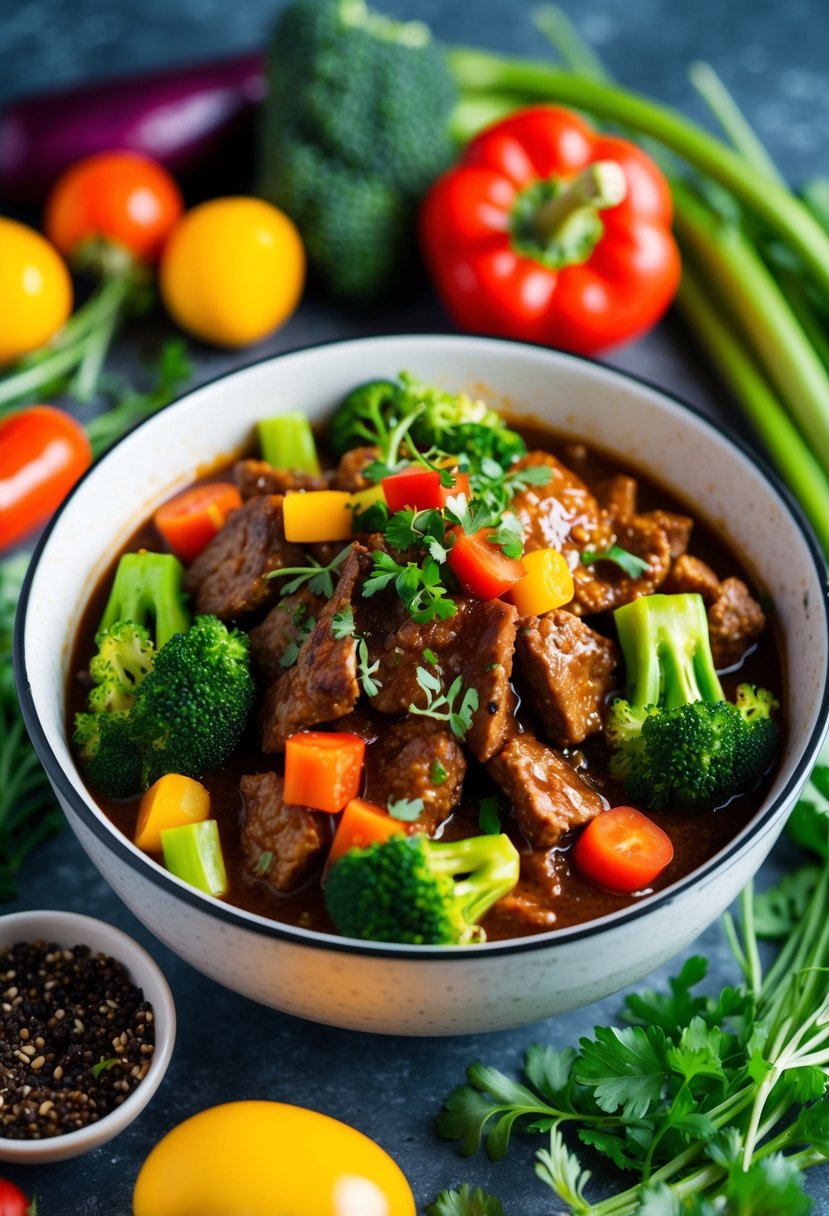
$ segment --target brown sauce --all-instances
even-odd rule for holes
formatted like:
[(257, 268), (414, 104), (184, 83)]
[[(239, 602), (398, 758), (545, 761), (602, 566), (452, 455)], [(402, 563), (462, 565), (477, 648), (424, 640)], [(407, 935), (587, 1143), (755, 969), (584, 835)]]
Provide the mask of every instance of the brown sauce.
[[(244, 869), (240, 840), (242, 809), (239, 784), (242, 775), (281, 770), (282, 757), (263, 754), (259, 748), (254, 715), (241, 745), (222, 770), (201, 778), (211, 797), (211, 812), (218, 822), (229, 882), (226, 902), (276, 921), (328, 932), (335, 931), (325, 911), (319, 873), (300, 890), (286, 895), (277, 893), (267, 882), (251, 878)], [(529, 426), (519, 425), (528, 447), (552, 452), (590, 486), (620, 472), (634, 476), (639, 484), (638, 511), (661, 509), (692, 515), (695, 521), (689, 552), (709, 564), (721, 578), (732, 575), (744, 580), (759, 599), (763, 592), (741, 562), (700, 515), (699, 509), (680, 500), (632, 467), (594, 450), (581, 449), (575, 460), (573, 445), (542, 426)], [(729, 843), (750, 821), (765, 798), (774, 776), (770, 773), (753, 792), (733, 799), (727, 806), (698, 813), (647, 813), (669, 835), (674, 847), (674, 859), (649, 890), (658, 892), (699, 867)], [(549, 854), (549, 868), (555, 871), (557, 891), (551, 898), (548, 880), (534, 894), (554, 912), (554, 923), (534, 927), (505, 915), (496, 907), (483, 923), (490, 941), (582, 923), (632, 905), (648, 894), (618, 895), (599, 888), (580, 874), (568, 858), (571, 840), (567, 838)], [(88, 661), (95, 650), (94, 639), (119, 555), (91, 597), (76, 634), (67, 699), (69, 733), (75, 712), (86, 710)], [(744, 657), (739, 669), (720, 674), (729, 699), (740, 682), (751, 681), (771, 690), (785, 705), (785, 688), (773, 613), (769, 612), (767, 628), (756, 646)], [(497, 791), (481, 767), (470, 759), (462, 805), (439, 833), (447, 840), (476, 832), (479, 798)], [(621, 787), (606, 775), (606, 750), (600, 736), (591, 738), (577, 749), (592, 781), (613, 806), (626, 803)], [(96, 800), (113, 824), (132, 840), (140, 798), (118, 801), (95, 795)], [(132, 536), (123, 551), (163, 548), (151, 520), (146, 522)], [(228, 466), (221, 466), (201, 480), (228, 479)], [(521, 889), (533, 894), (533, 878), (522, 873)], [(503, 824), (523, 853), (528, 848), (507, 823)], [(592, 628), (603, 630), (603, 618), (589, 617)]]

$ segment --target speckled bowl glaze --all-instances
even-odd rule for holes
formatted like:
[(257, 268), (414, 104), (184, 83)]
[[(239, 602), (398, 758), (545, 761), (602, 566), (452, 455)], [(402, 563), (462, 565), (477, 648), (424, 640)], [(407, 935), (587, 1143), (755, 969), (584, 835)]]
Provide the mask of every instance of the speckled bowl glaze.
[[(418, 336), (369, 339), (304, 350), (259, 363), (196, 390), (125, 438), (78, 484), (39, 546), (23, 595), (16, 640), (15, 671), (27, 726), (73, 829), (93, 862), (132, 911), (168, 946), (217, 982), (294, 1015), (358, 1030), (415, 1035), (457, 1034), (512, 1027), (587, 1004), (634, 982), (683, 948), (721, 913), (766, 857), (812, 765), (826, 728), (829, 633), (824, 564), (814, 541), (789, 497), (747, 449), (705, 418), (655, 388), (591, 362), (532, 346), (469, 337)], [(676, 491), (741, 553), (760, 586), (771, 598), (786, 654), (788, 728), (779, 772), (767, 800), (749, 825), (725, 849), (695, 873), (630, 908), (584, 925), (523, 939), (462, 948), (395, 947), (356, 942), (272, 922), (195, 892), (133, 846), (102, 814), (84, 787), (69, 749), (64, 721), (67, 668), (76, 622), (97, 579), (140, 520), (222, 453), (231, 456), (249, 441), (256, 420), (282, 410), (305, 410), (312, 419), (324, 419), (348, 388), (369, 378), (396, 375), (403, 368), (453, 391), (466, 389), (519, 413), (537, 416), (560, 431), (613, 452)]]
[(97, 919), (66, 911), (27, 911), (0, 917), (0, 947), (8, 947), (17, 942), (41, 940), (64, 947), (86, 945), (95, 953), (106, 953), (125, 966), (132, 982), (143, 990), (144, 997), (153, 1007), (155, 1047), (148, 1073), (121, 1104), (98, 1121), (76, 1131), (40, 1140), (13, 1140), (0, 1136), (0, 1161), (34, 1166), (70, 1159), (91, 1151), (110, 1141), (134, 1121), (154, 1096), (166, 1073), (172, 1054), (176, 1032), (176, 1015), (172, 994), (163, 973), (144, 948), (119, 929)]

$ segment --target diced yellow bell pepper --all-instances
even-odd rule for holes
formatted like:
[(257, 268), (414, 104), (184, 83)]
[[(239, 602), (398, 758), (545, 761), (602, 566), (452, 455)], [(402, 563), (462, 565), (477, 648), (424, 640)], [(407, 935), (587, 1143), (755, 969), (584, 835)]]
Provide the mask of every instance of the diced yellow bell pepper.
[(377, 503), (383, 503), (386, 501), (382, 483), (378, 483), (367, 488), (350, 494), (350, 508), (353, 513), (365, 511), (370, 507)]
[(565, 557), (555, 549), (542, 549), (525, 553), (522, 558), (527, 574), (511, 589), (511, 596), (520, 616), (538, 616), (568, 603), (572, 600), (574, 592), (573, 578)]
[(288, 542), (307, 543), (343, 540), (350, 539), (353, 531), (352, 520), (353, 513), (349, 506), (352, 495), (344, 491), (323, 490), (289, 493), (284, 497), (283, 510), (285, 535)]
[(163, 776), (142, 796), (136, 828), (135, 844), (145, 852), (158, 853), (162, 852), (161, 831), (168, 829), (206, 820), (210, 814), (210, 794), (198, 781), (180, 774), (172, 773)]

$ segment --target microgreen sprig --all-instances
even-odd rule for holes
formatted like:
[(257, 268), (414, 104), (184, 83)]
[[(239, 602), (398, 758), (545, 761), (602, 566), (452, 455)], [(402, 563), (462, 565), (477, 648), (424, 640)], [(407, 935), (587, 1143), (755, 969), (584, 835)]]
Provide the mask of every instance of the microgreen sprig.
[(637, 579), (649, 569), (649, 562), (617, 545), (612, 545), (604, 552), (588, 552), (580, 555), (580, 562), (587, 566), (600, 562), (609, 562), (616, 565), (630, 578)]
[[(423, 708), (410, 703), (408, 709), (411, 714), (430, 717), (435, 720), (447, 722), (452, 732), (462, 742), (471, 728), (473, 714), (477, 710), (479, 702), (477, 690), (469, 687), (462, 695), (462, 677), (458, 676), (444, 694), (440, 678), (425, 667), (419, 666), (416, 673), (417, 683), (426, 695), (426, 704)], [(455, 706), (460, 696), (460, 703), (456, 710)]]
[(279, 590), (281, 596), (292, 594), (307, 583), (310, 592), (330, 599), (334, 593), (334, 573), (345, 560), (352, 548), (351, 543), (342, 549), (328, 565), (324, 566), (313, 558), (309, 559), (309, 565), (304, 567), (285, 567), (269, 572), (265, 577), (269, 579), (297, 576)]
[(382, 686), (382, 682), (374, 679), (374, 674), (379, 668), (379, 660), (371, 663), (366, 639), (357, 634), (352, 605), (348, 604), (333, 616), (331, 627), (333, 636), (339, 640), (353, 636), (356, 641), (356, 653), (358, 673), (358, 679), (366, 695), (371, 698), (376, 696)]

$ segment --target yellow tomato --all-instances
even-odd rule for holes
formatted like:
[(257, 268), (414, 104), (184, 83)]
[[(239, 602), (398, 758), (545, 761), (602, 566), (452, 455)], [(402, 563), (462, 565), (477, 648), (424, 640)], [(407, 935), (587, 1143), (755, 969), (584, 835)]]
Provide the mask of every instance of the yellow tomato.
[(71, 312), (73, 297), (70, 275), (60, 255), (40, 234), (25, 225), (0, 216), (0, 366), (34, 351), (47, 342), (67, 320)]
[(133, 1216), (416, 1216), (413, 1195), (399, 1167), (374, 1141), (333, 1118), (299, 1107), (267, 1101), (243, 1101), (218, 1106), (199, 1113), (176, 1127), (155, 1146), (139, 1173), (133, 1196)]
[(244, 346), (264, 338), (289, 318), (299, 301), (305, 281), (305, 254), (299, 234), (288, 217), (268, 203), (254, 198), (234, 197), (208, 201), (189, 211), (175, 227), (162, 254), (159, 279), (162, 298), (170, 314), (183, 329), (208, 342), (231, 347)]

